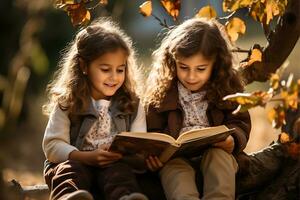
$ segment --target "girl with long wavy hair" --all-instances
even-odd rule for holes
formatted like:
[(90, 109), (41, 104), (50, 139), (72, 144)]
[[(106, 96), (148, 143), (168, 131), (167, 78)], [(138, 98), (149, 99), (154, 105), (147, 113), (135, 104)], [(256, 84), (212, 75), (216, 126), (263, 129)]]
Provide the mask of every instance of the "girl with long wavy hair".
[[(152, 170), (160, 169), (160, 177), (168, 200), (189, 200), (210, 199), (235, 199), (235, 176), (238, 166), (235, 156), (242, 152), (246, 145), (251, 127), (249, 113), (231, 114), (237, 105), (223, 101), (223, 96), (243, 91), (243, 82), (234, 68), (234, 61), (229, 41), (225, 34), (222, 26), (214, 20), (195, 18), (186, 21), (170, 30), (163, 39), (159, 48), (154, 52), (153, 65), (147, 80), (143, 101), (147, 110), (147, 127), (148, 131), (168, 133), (176, 139), (183, 132), (194, 129), (220, 125), (225, 125), (229, 128), (235, 128), (234, 132), (223, 141), (214, 144), (203, 152), (202, 156), (194, 158), (186, 157), (177, 157), (163, 164), (156, 156), (148, 160), (148, 164)], [(204, 191), (199, 193), (196, 183), (195, 170), (200, 170), (203, 176), (203, 186), (199, 187)]]
[(44, 173), (45, 179), (51, 191), (50, 199), (89, 200), (93, 199), (92, 194), (92, 188), (97, 184), (96, 190), (101, 193), (109, 200), (127, 200), (134, 199), (147, 200), (146, 196), (142, 194), (132, 170), (132, 166), (122, 160), (122, 154), (111, 152), (107, 150), (116, 134), (123, 131), (146, 131), (146, 124), (145, 113), (139, 101), (139, 93), (138, 86), (140, 74), (135, 59), (135, 53), (130, 39), (120, 28), (109, 19), (102, 18), (93, 22), (92, 24), (78, 32), (75, 38), (66, 49), (59, 64), (59, 68), (55, 75), (53, 80), (48, 86), (48, 103), (44, 105), (44, 112), (50, 115), (43, 139), (43, 148), (46, 158)]

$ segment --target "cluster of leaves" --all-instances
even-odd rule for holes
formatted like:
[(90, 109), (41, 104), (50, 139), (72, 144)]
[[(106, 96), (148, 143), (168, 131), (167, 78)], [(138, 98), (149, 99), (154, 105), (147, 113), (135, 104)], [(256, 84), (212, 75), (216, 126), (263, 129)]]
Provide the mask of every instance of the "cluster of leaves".
[[(235, 17), (232, 17), (226, 24), (226, 30), (231, 40), (232, 41), (236, 41), (238, 38), (239, 34), (244, 34), (246, 30), (246, 26), (244, 22), (244, 21), (239, 18)], [(168, 14), (172, 17), (174, 21), (178, 21), (178, 17), (180, 13), (181, 5), (181, 1), (179, 0), (160, 0), (161, 5)], [(204, 17), (209, 19), (213, 18), (217, 18), (217, 13), (213, 7), (209, 5), (202, 7), (195, 15), (195, 17)], [(166, 23), (161, 23), (162, 21), (157, 18), (152, 12), (152, 2), (153, 1), (149, 0), (143, 3), (140, 7), (140, 13), (144, 16), (146, 17), (153, 16), (160, 21), (160, 24), (166, 27)]]
[(257, 21), (258, 21), (264, 24), (269, 24), (272, 19), (276, 16), (282, 16), (285, 11), (286, 5), (287, 7), (288, 0), (224, 0), (223, 3), (223, 10), (233, 12), (241, 8), (248, 8), (250, 16)]
[[(238, 93), (224, 97), (224, 100), (235, 102), (239, 104), (238, 108), (234, 112), (234, 113), (247, 111), (248, 109), (259, 106), (265, 107), (269, 103), (274, 103), (274, 104), (268, 113), (268, 118), (274, 128), (280, 128), (287, 123), (287, 115), (288, 111), (296, 111), (299, 109), (300, 95), (300, 79), (296, 80), (293, 80), (293, 76), (291, 73), (287, 80), (279, 80), (283, 69), (279, 69), (275, 74), (271, 74), (270, 81), (270, 87), (268, 91), (257, 91), (250, 93)], [(281, 143), (287, 144), (287, 149), (288, 153), (294, 157), (298, 157), (300, 154), (300, 119), (293, 124), (297, 128), (290, 133), (282, 132), (279, 137)]]
[[(71, 21), (74, 26), (83, 25), (85, 25), (89, 23), (91, 19), (91, 15), (89, 10), (96, 8), (99, 5), (107, 5), (108, 1), (109, 0), (100, 0), (96, 1), (92, 0), (54, 0), (54, 5), (57, 9), (61, 9), (65, 11), (68, 15), (70, 17)], [(96, 2), (96, 5), (89, 7), (90, 6)]]
[[(231, 41), (236, 41), (240, 34), (244, 34), (246, 31), (246, 26), (243, 20), (237, 17), (233, 17), (234, 13), (239, 9), (248, 8), (249, 12), (249, 15), (257, 21), (268, 25), (272, 19), (276, 16), (282, 16), (285, 11), (287, 4), (287, 0), (223, 0), (223, 11), (232, 13), (227, 17), (224, 18), (228, 20), (225, 25), (228, 34)], [(181, 4), (181, 0), (159, 0), (162, 6), (168, 14), (172, 17), (174, 21), (177, 21), (180, 12)], [(195, 17), (217, 18), (217, 13), (213, 7), (208, 5), (201, 8), (195, 15)], [(146, 0), (140, 7), (140, 13), (146, 17), (153, 16), (158, 19), (155, 15), (152, 14), (152, 0)], [(165, 23), (162, 23), (162, 20), (159, 20), (161, 25), (165, 25)]]

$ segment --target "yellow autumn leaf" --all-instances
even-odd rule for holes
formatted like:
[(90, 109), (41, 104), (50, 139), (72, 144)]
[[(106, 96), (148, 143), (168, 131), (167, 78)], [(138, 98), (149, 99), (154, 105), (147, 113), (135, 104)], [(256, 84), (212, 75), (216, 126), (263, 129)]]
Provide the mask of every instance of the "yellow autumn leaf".
[(210, 19), (212, 18), (216, 18), (217, 16), (217, 14), (214, 8), (208, 5), (209, 6), (202, 7), (198, 12), (196, 15), (196, 17), (202, 17)]
[(225, 12), (229, 12), (227, 11), (231, 12), (241, 8), (247, 7), (251, 6), (253, 0), (223, 0), (222, 7), (223, 5), (223, 11)]
[(290, 135), (285, 132), (282, 132), (279, 136), (279, 141), (282, 143), (286, 143), (291, 141), (291, 139)]
[(278, 15), (281, 16), (284, 14), (287, 4), (287, 0), (263, 0), (259, 1), (254, 1), (250, 9), (250, 16), (256, 20), (265, 24), (269, 24), (272, 19), (276, 16)]
[(99, 4), (106, 5), (108, 4), (108, 0), (100, 0), (99, 2), (101, 3)]
[(278, 74), (271, 74), (270, 81), (270, 85), (274, 90), (278, 89), (279, 85), (280, 78)]
[(252, 49), (251, 52), (251, 56), (250, 54), (249, 60), (247, 65), (249, 65), (249, 66), (255, 62), (261, 62), (262, 60), (262, 52), (258, 49)]
[(151, 16), (152, 12), (152, 1), (147, 1), (145, 2), (141, 5), (139, 7), (139, 12), (145, 17)]
[(241, 105), (251, 104), (255, 104), (256, 102), (256, 101), (253, 97), (251, 93), (235, 93), (237, 94), (228, 95), (223, 98), (223, 100), (227, 100), (231, 101), (236, 102)]
[(265, 6), (266, 20), (266, 24), (269, 24), (270, 22), (273, 18), (275, 16), (279, 14), (279, 9), (274, 0), (269, 0), (265, 1)]
[(90, 20), (90, 13), (86, 8), (84, 3), (81, 3), (77, 4), (70, 5), (66, 8), (67, 10), (67, 12), (71, 19), (72, 24), (75, 26), (85, 24), (89, 22)]
[(172, 16), (174, 21), (176, 21), (178, 16), (179, 16), (179, 14), (181, 6), (181, 1), (179, 0), (162, 0), (160, 1), (163, 7), (167, 12), (170, 16)]
[(275, 109), (272, 108), (269, 112), (268, 110), (267, 117), (270, 123), (272, 123), (272, 122), (275, 118), (276, 117), (276, 113)]
[(286, 124), (285, 115), (285, 110), (283, 106), (281, 105), (276, 106), (278, 107), (272, 108), (275, 110), (270, 112), (275, 112), (274, 113), (273, 120), (272, 119), (272, 114), (270, 113), (268, 117), (271, 122), (272, 122), (272, 126), (275, 128), (279, 128), (283, 126), (282, 125)]
[(229, 36), (230, 40), (234, 42), (235, 41), (238, 39), (239, 35), (240, 34), (244, 34), (246, 30), (246, 26), (243, 20), (242, 20), (239, 18), (235, 17), (233, 18), (225, 24), (225, 28), (227, 33)]
[(284, 105), (286, 108), (297, 109), (298, 103), (298, 89), (297, 89), (293, 91), (282, 90), (280, 93), (280, 97), (283, 99)]

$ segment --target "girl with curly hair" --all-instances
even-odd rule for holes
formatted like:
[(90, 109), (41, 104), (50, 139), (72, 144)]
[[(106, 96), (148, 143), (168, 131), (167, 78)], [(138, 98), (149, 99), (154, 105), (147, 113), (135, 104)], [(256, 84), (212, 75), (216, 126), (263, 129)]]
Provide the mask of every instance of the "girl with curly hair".
[(69, 199), (91, 200), (92, 186), (97, 185), (96, 192), (102, 192), (107, 200), (147, 200), (146, 196), (141, 193), (131, 166), (124, 162), (121, 155), (107, 150), (116, 134), (123, 131), (133, 131), (146, 132), (146, 122), (145, 113), (138, 99), (139, 93), (137, 86), (139, 82), (139, 71), (135, 59), (135, 53), (132, 46), (132, 42), (119, 27), (108, 19), (99, 19), (77, 33), (75, 38), (66, 49), (53, 80), (48, 86), (48, 93), (49, 101), (44, 107), (44, 112), (50, 115), (43, 139), (43, 148), (46, 158), (44, 173), (45, 179), (51, 191), (50, 199), (56, 200)]
[(233, 115), (232, 111), (236, 109), (237, 105), (223, 101), (223, 96), (243, 91), (243, 84), (237, 72), (233, 67), (234, 61), (229, 41), (222, 29), (223, 27), (214, 20), (195, 18), (186, 21), (170, 30), (164, 38), (160, 46), (154, 53), (154, 62), (148, 78), (143, 98), (147, 111), (147, 127), (148, 131), (168, 133), (176, 139), (183, 132), (193, 129), (221, 125), (225, 125), (230, 128), (235, 128), (234, 132), (223, 141), (214, 144), (203, 152), (200, 157), (178, 157), (163, 163), (156, 157), (147, 160), (149, 168), (153, 170), (160, 169), (160, 177), (168, 200), (198, 200), (200, 196), (196, 183), (195, 170), (199, 169), (203, 176), (203, 192), (201, 192), (202, 200), (213, 199), (235, 199), (235, 176), (238, 166), (235, 156), (239, 154), (245, 147), (248, 139), (251, 126), (248, 112)]

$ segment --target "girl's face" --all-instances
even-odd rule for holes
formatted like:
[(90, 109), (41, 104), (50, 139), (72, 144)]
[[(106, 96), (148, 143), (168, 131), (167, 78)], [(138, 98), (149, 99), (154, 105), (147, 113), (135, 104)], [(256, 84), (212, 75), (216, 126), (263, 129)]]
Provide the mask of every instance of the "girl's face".
[(183, 57), (179, 56), (176, 61), (176, 68), (177, 76), (180, 82), (189, 90), (194, 92), (200, 90), (210, 78), (212, 72), (214, 61), (214, 59), (209, 60), (204, 57), (201, 53), (197, 53), (193, 55), (188, 57)]
[(100, 56), (91, 62), (89, 66), (82, 70), (88, 77), (90, 82), (91, 94), (95, 100), (108, 98), (114, 95), (117, 90), (121, 87), (125, 80), (127, 55), (124, 50), (118, 48), (118, 50), (111, 52), (106, 53)]

